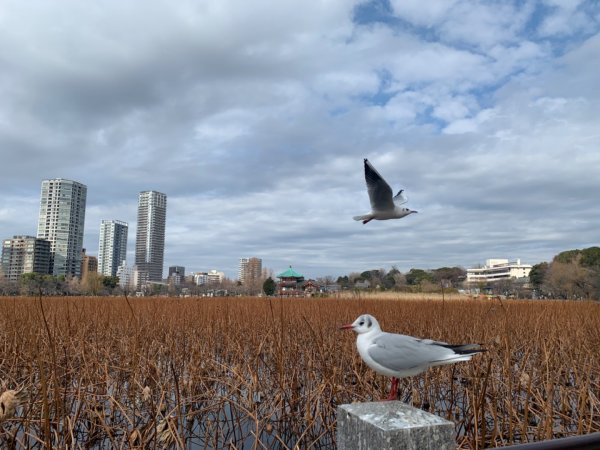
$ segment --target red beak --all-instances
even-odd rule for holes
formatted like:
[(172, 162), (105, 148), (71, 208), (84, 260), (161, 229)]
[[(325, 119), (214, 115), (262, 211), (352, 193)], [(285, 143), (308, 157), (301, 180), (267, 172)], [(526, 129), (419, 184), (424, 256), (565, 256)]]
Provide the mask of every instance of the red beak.
[(353, 329), (353, 325), (351, 324), (345, 324), (340, 327), (341, 330), (349, 329)]

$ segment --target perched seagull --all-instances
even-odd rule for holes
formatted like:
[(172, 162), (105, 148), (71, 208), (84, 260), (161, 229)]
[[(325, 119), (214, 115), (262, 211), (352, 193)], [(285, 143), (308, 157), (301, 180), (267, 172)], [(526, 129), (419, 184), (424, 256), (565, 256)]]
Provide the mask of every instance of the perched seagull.
[(340, 329), (351, 329), (357, 333), (357, 349), (364, 362), (377, 373), (391, 377), (391, 389), (388, 400), (396, 400), (399, 378), (414, 376), (426, 370), (430, 367), (470, 360), (474, 354), (487, 351), (477, 344), (452, 345), (427, 339), (421, 339), (410, 336), (383, 332), (374, 316), (367, 314), (362, 314), (351, 324), (343, 325)]
[(384, 220), (400, 218), (418, 212), (399, 206), (407, 202), (407, 197), (403, 195), (403, 190), (401, 190), (393, 197), (393, 191), (389, 185), (365, 157), (364, 161), (365, 177), (372, 211), (368, 214), (359, 216), (354, 216), (353, 219), (358, 221), (362, 220), (363, 225), (374, 219), (379, 220)]

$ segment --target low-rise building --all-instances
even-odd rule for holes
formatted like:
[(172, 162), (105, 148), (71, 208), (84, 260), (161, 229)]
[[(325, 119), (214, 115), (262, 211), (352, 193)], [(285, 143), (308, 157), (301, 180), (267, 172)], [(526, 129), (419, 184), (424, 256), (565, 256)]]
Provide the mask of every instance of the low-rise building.
[(225, 276), (224, 272), (219, 271), (212, 269), (214, 270), (210, 270), (207, 274), (207, 282), (210, 284), (219, 284), (223, 282), (225, 277)]
[(528, 264), (522, 264), (520, 258), (513, 262), (506, 259), (488, 259), (483, 267), (467, 269), (467, 276), (466, 280), (467, 284), (486, 283), (503, 280), (516, 280), (528, 278), (533, 265)]
[(199, 286), (204, 285), (208, 283), (208, 273), (206, 272), (196, 272), (193, 276), (194, 283)]
[(170, 266), (169, 268), (168, 277), (169, 283), (173, 284), (174, 285), (178, 285), (182, 284), (185, 280), (185, 267), (181, 266)]

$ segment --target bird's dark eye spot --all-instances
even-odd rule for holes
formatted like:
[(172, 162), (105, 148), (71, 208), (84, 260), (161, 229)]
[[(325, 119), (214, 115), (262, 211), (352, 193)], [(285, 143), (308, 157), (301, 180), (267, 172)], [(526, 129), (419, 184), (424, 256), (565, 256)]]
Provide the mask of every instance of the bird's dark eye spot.
[(364, 324), (364, 321), (362, 321), (358, 324), (361, 326), (365, 325)]
[(372, 326), (372, 322), (369, 317), (368, 322), (368, 327), (371, 327)]

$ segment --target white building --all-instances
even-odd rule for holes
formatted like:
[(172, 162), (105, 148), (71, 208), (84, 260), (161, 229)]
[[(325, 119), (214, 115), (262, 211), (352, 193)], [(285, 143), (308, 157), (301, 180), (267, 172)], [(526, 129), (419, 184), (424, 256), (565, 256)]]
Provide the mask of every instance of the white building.
[(250, 258), (244, 257), (240, 258), (239, 262), (238, 275), (238, 280), (243, 283), (249, 259)]
[(117, 268), (116, 275), (119, 279), (119, 286), (124, 289), (130, 289), (135, 287), (134, 280), (134, 268), (127, 265), (126, 261), (124, 259), (121, 265)]
[(100, 230), (98, 261), (98, 271), (101, 275), (108, 276), (117, 276), (118, 266), (126, 260), (128, 229), (128, 223), (117, 220), (102, 220)]
[(199, 286), (201, 285), (214, 284), (219, 284), (223, 282), (225, 277), (224, 272), (218, 271), (213, 269), (208, 272), (197, 272), (193, 274), (194, 283)]
[(193, 275), (194, 283), (199, 286), (204, 285), (208, 283), (208, 273), (204, 272), (198, 272)]
[(482, 283), (492, 282), (500, 280), (520, 279), (527, 278), (533, 266), (529, 264), (522, 264), (520, 259), (511, 262), (507, 259), (487, 259), (484, 267), (467, 269), (467, 283)]
[(50, 242), (50, 273), (54, 275), (67, 275), (80, 276), (81, 268), (87, 190), (86, 186), (78, 182), (60, 178), (42, 181), (40, 207), (37, 234), (37, 238), (44, 239)]
[(209, 284), (218, 284), (222, 283), (225, 277), (225, 276), (224, 272), (222, 272), (212, 269), (214, 270), (210, 270), (207, 274), (207, 280)]

